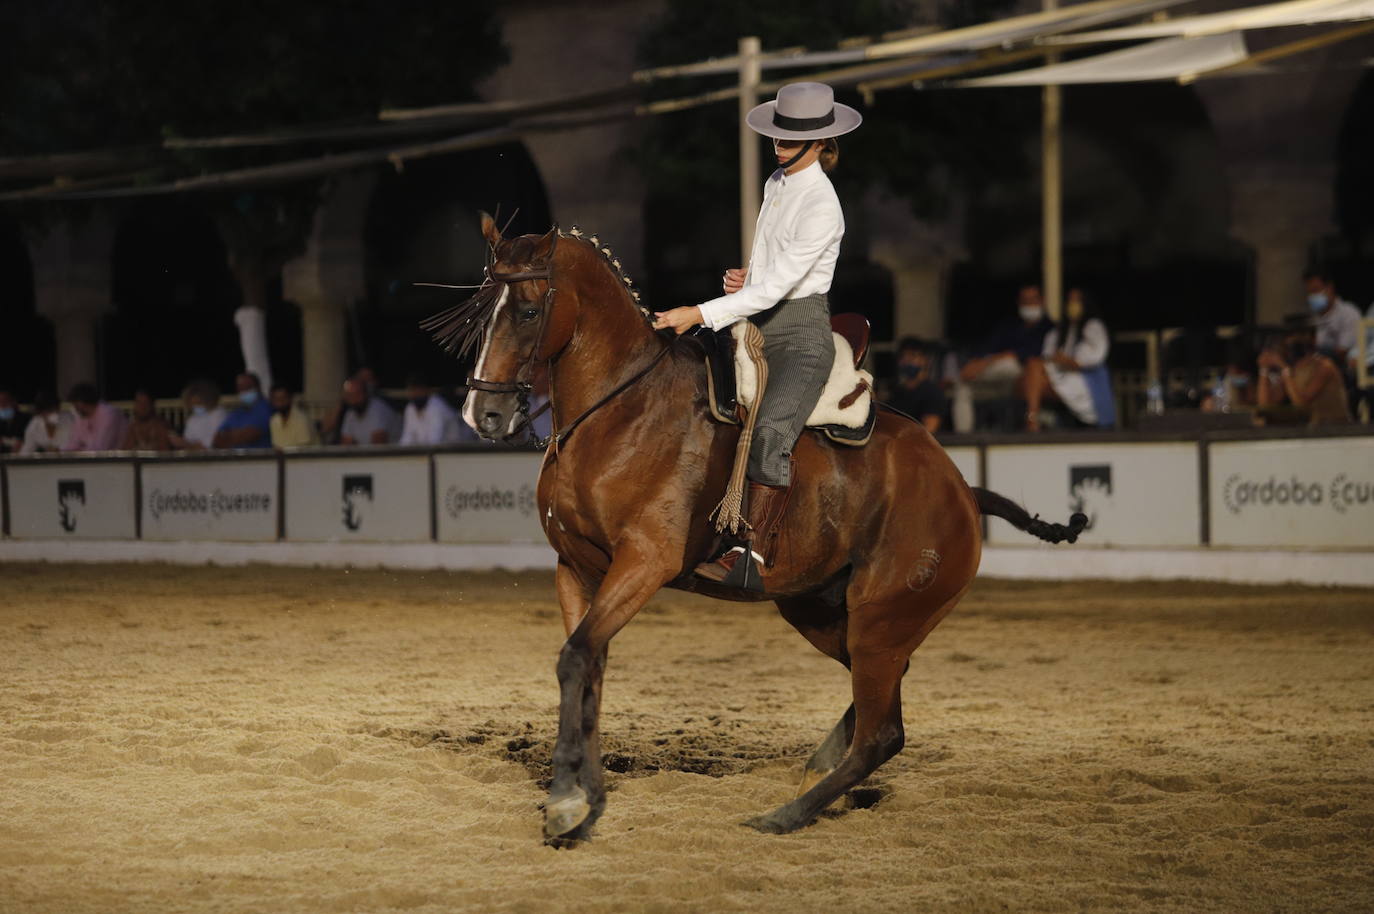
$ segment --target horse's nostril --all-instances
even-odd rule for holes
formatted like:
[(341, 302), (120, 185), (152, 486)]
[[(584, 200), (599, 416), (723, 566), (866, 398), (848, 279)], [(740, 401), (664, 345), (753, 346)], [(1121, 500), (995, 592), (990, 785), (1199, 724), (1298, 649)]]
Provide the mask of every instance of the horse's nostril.
[(485, 434), (492, 435), (496, 433), (502, 426), (503, 418), (500, 412), (485, 412), (479, 421), (480, 431)]

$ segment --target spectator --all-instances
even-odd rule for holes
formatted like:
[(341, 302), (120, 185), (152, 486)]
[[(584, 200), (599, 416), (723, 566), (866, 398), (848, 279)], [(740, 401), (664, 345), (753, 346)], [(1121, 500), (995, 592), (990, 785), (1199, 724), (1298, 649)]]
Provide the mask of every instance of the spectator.
[(20, 447), (30, 418), (28, 414), (18, 410), (11, 392), (0, 388), (0, 454), (17, 452)]
[(897, 383), (887, 400), (887, 404), (918, 421), (931, 433), (938, 431), (948, 407), (947, 398), (932, 376), (933, 353), (931, 347), (915, 337), (907, 337), (900, 341), (897, 356)]
[(198, 450), (213, 447), (215, 435), (228, 414), (220, 405), (220, 388), (210, 379), (198, 379), (191, 382), (182, 394), (189, 413), (182, 434), (170, 436), (173, 446), (179, 449)]
[[(342, 423), (348, 412), (348, 405), (342, 399), (323, 415), (319, 424), (322, 444), (340, 444)], [(369, 397), (376, 395), (378, 390), (378, 383), (374, 370), (368, 366), (363, 366), (356, 371), (352, 377), (361, 381)]]
[(1041, 356), (1045, 337), (1053, 325), (1045, 315), (1040, 287), (1033, 283), (1022, 284), (1018, 293), (1017, 315), (1002, 322), (993, 331), (973, 352), (973, 356), (960, 371), (960, 381), (955, 388), (954, 416), (957, 432), (971, 431), (973, 427), (974, 401), (1013, 396), (1023, 392), (1025, 365), (1030, 360)]
[(1045, 398), (1063, 403), (1074, 421), (1083, 427), (1111, 428), (1116, 423), (1115, 406), (1106, 360), (1110, 349), (1109, 334), (1097, 311), (1080, 289), (1071, 289), (1066, 299), (1063, 320), (1045, 335), (1041, 357), (1029, 360), (1026, 365), (1024, 388), (1027, 405), (1026, 430), (1040, 431), (1040, 408)]
[(214, 447), (223, 449), (236, 448), (267, 448), (271, 446), (270, 422), (272, 415), (272, 408), (262, 393), (259, 379), (255, 374), (244, 372), (236, 375), (236, 388), (239, 404), (225, 418), (213, 439)]
[(1354, 374), (1358, 351), (1358, 340), (1361, 329), (1361, 315), (1357, 307), (1339, 297), (1329, 273), (1321, 269), (1312, 269), (1304, 274), (1308, 305), (1315, 320), (1317, 350), (1328, 356), (1349, 380)]
[(270, 402), (273, 413), (270, 420), (270, 436), (272, 446), (276, 448), (299, 447), (318, 445), (320, 441), (313, 422), (294, 402), (290, 391), (283, 385), (276, 385), (271, 389)]
[(418, 374), (412, 374), (407, 381), (407, 396), (409, 400), (405, 408), (403, 420), (403, 430), (399, 441), (400, 445), (435, 445), (457, 443), (460, 437), (457, 412)]
[(19, 450), (21, 455), (62, 451), (74, 423), (70, 413), (60, 410), (56, 397), (48, 391), (39, 391), (34, 400), (35, 414), (26, 429), (23, 442)]
[(370, 394), (364, 381), (356, 377), (345, 382), (343, 386), (343, 400), (346, 410), (340, 429), (340, 444), (349, 446), (396, 443), (400, 433), (400, 416), (379, 396)]
[(1226, 349), (1226, 364), (1220, 383), (1225, 398), (1224, 402), (1217, 402), (1216, 395), (1208, 395), (1202, 402), (1202, 411), (1213, 412), (1250, 409), (1256, 404), (1257, 384), (1254, 377), (1255, 354), (1250, 343), (1238, 338), (1229, 340)]
[(1307, 412), (1310, 425), (1341, 424), (1351, 422), (1344, 382), (1340, 371), (1329, 357), (1316, 349), (1316, 331), (1309, 315), (1294, 315), (1286, 319), (1281, 345), (1272, 343), (1261, 352), (1259, 359), (1260, 376), (1257, 402), (1261, 408), (1278, 406), (1286, 402)]
[(117, 449), (122, 442), (127, 422), (122, 411), (101, 400), (93, 384), (83, 382), (74, 386), (67, 396), (78, 414), (64, 447), (63, 451), (108, 451)]
[(132, 419), (129, 423), (121, 445), (123, 450), (156, 451), (172, 450), (171, 432), (166, 422), (156, 414), (152, 397), (146, 390), (140, 389), (135, 392), (132, 411)]

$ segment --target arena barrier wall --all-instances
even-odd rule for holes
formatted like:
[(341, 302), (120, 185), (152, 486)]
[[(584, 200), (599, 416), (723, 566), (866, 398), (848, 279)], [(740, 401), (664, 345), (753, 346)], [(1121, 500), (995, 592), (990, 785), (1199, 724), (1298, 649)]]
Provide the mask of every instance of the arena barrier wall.
[[(463, 568), (549, 568), (555, 559), (541, 528), (534, 492), (542, 454), (525, 450), (462, 447), (313, 449), (284, 452), (218, 452), (190, 455), (118, 454), (49, 456), (0, 459), (0, 560), (218, 562)], [(1107, 435), (949, 437), (945, 449), (970, 484), (986, 486), (1022, 502), (1031, 512), (1060, 522), (1076, 510), (1090, 518), (1079, 545), (1059, 548), (1036, 542), (996, 518), (988, 522), (983, 574), (1020, 578), (1214, 579), (1263, 583), (1296, 582), (1374, 586), (1374, 434), (1358, 429), (1324, 433), (1213, 432), (1189, 438)]]

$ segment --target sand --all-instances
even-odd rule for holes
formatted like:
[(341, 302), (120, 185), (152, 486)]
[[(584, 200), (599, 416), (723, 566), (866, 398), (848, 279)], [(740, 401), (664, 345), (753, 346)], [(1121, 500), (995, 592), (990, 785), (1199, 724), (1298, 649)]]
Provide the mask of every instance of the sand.
[(1021, 584), (982, 581), (916, 654), (905, 684), (907, 748), (842, 808), (793, 836), (762, 836), (737, 824), (790, 798), (802, 760), (848, 703), (845, 671), (807, 646), (768, 606), (740, 606), (664, 592), (613, 643), (603, 712), (611, 798), (592, 842), (568, 851), (542, 846), (539, 807), (555, 723), (554, 658), (562, 637), (549, 575), (10, 564), (0, 571), (0, 912), (208, 911), (1359, 911), (1374, 905), (1374, 592), (1175, 584)]

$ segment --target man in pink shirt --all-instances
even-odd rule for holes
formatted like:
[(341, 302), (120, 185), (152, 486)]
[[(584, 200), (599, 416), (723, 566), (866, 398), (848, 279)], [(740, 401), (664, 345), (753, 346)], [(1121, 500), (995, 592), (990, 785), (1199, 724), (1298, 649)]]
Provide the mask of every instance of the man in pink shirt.
[(63, 447), (63, 451), (105, 451), (118, 449), (124, 437), (127, 423), (123, 413), (108, 403), (101, 402), (94, 386), (88, 383), (79, 383), (73, 387), (68, 396), (77, 414), (66, 443)]

